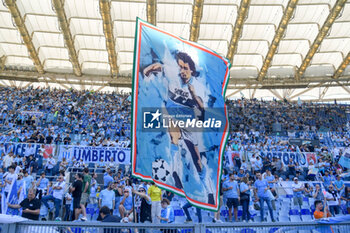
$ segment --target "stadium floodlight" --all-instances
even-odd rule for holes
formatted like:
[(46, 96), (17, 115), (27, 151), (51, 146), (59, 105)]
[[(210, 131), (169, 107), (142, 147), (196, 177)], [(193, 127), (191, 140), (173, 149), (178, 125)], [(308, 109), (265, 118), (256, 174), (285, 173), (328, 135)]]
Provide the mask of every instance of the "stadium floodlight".
[(295, 77), (298, 82), (300, 79), (304, 74), (312, 59), (314, 55), (317, 51), (323, 40), (327, 35), (330, 29), (334, 22), (341, 12), (347, 0), (338, 0), (333, 7), (325, 22), (319, 32), (317, 36), (309, 50), (302, 63), (297, 72)]
[(231, 40), (228, 48), (227, 57), (231, 62), (232, 65), (234, 53), (236, 52), (239, 38), (241, 37), (242, 30), (245, 19), (246, 20), (248, 13), (248, 9), (250, 4), (250, 0), (242, 0), (239, 8), (235, 25), (233, 29), (232, 34)]
[(264, 62), (258, 75), (258, 81), (262, 81), (263, 79), (266, 75), (272, 61), (273, 57), (275, 54), (281, 40), (288, 25), (288, 23), (292, 16), (296, 7), (298, 0), (290, 0), (285, 11), (278, 27), (275, 34), (274, 39), (273, 39), (266, 56)]
[(118, 73), (117, 59), (117, 55), (115, 47), (115, 42), (113, 32), (113, 22), (111, 18), (111, 10), (110, 1), (106, 0), (100, 0), (99, 3), (100, 9), (100, 13), (102, 17), (103, 23), (103, 29), (106, 40), (106, 44), (108, 55), (109, 63), (111, 70), (112, 77), (117, 77)]
[(17, 27), (20, 33), (21, 37), (23, 41), (26, 46), (30, 56), (35, 66), (37, 71), (41, 74), (45, 73), (44, 72), (43, 66), (40, 60), (37, 52), (32, 41), (32, 37), (29, 34), (26, 26), (15, 0), (5, 0), (5, 2), (8, 8)]
[(74, 42), (70, 31), (69, 26), (66, 15), (64, 10), (64, 6), (62, 0), (53, 0), (53, 5), (57, 15), (59, 24), (61, 29), (63, 33), (65, 43), (68, 48), (69, 55), (70, 57), (70, 61), (72, 64), (74, 72), (75, 75), (80, 76), (82, 75), (81, 69), (78, 58), (77, 53), (75, 49)]
[(348, 65), (349, 65), (350, 61), (350, 51), (345, 58), (336, 71), (333, 77), (335, 79), (339, 78), (342, 74)]
[(190, 41), (192, 41), (197, 42), (199, 35), (201, 18), (202, 18), (203, 9), (204, 1), (202, 0), (195, 0), (194, 2), (193, 9), (191, 26), (190, 31)]

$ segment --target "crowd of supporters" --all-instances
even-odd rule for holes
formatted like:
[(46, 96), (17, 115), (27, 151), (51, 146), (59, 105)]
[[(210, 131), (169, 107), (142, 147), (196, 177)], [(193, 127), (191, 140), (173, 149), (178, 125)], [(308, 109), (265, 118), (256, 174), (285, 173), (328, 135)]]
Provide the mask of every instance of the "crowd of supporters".
[[(23, 208), (22, 215), (30, 219), (49, 218), (68, 221), (80, 219), (86, 221), (89, 217), (87, 213), (87, 205), (94, 205), (99, 208), (98, 220), (108, 221), (170, 223), (175, 221), (174, 202), (180, 203), (181, 198), (167, 191), (163, 191), (153, 184), (140, 181), (130, 177), (130, 166), (116, 164), (112, 161), (108, 163), (101, 161), (92, 165), (81, 161), (67, 161), (51, 155), (46, 159), (29, 152), (23, 157), (5, 150), (4, 144), (11, 142), (22, 142), (29, 143), (101, 146), (130, 146), (130, 95), (121, 93), (98, 93), (86, 91), (23, 88), (0, 88), (0, 154), (0, 178), (3, 198), (9, 195), (11, 184), (16, 180), (18, 196), (24, 187), (28, 196), (21, 203), (8, 205), (13, 209)], [(259, 221), (276, 221), (276, 202), (281, 194), (281, 181), (291, 181), (290, 190), (293, 196), (293, 204), (301, 209), (305, 196), (315, 200), (316, 216), (320, 216), (319, 212), (335, 216), (341, 212), (341, 202), (350, 214), (350, 188), (343, 182), (348, 179), (347, 170), (339, 164), (339, 158), (350, 144), (349, 124), (350, 120), (350, 105), (291, 103), (284, 101), (264, 101), (240, 99), (227, 101), (230, 123), (230, 136), (225, 155), (226, 161), (220, 189), (221, 204), (228, 208), (228, 215), (225, 221), (252, 221), (252, 209), (260, 213)], [(270, 158), (261, 155), (260, 151), (283, 152), (314, 152), (318, 162), (303, 167), (292, 159), (285, 164), (278, 155)], [(295, 145), (287, 139), (307, 139), (318, 140), (318, 144)], [(182, 202), (181, 206), (188, 222), (192, 221), (189, 202)], [(221, 222), (220, 211), (212, 216), (214, 222)], [(202, 214), (200, 209), (196, 209), (197, 220), (202, 223)], [(269, 212), (270, 219), (265, 218), (265, 203)], [(242, 206), (242, 216), (238, 216), (238, 206)], [(329, 213), (319, 205), (320, 201), (322, 205), (327, 206)], [(239, 156), (232, 157), (233, 152), (239, 152)]]

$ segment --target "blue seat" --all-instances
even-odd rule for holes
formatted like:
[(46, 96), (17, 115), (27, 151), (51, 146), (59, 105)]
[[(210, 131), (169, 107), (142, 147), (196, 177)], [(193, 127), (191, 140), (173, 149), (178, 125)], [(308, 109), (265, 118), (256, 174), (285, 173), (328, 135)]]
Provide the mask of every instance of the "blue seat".
[(174, 216), (184, 216), (184, 213), (182, 209), (176, 209), (178, 210), (174, 210)]
[(292, 209), (289, 211), (289, 215), (299, 215), (299, 211), (296, 209)]
[(309, 209), (301, 209), (301, 215), (310, 215), (311, 213)]

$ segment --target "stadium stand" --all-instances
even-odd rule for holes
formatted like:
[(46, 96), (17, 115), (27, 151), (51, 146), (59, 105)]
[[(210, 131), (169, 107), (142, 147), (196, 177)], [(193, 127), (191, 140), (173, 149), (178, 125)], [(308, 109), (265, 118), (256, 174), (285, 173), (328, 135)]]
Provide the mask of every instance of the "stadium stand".
[[(47, 200), (49, 208), (41, 204), (40, 219), (53, 219), (72, 220), (80, 217), (73, 210), (75, 191), (79, 186), (74, 175), (86, 166), (87, 172), (83, 178), (84, 182), (91, 179), (86, 207), (86, 214), (82, 213), (82, 220), (96, 220), (99, 215), (99, 202), (101, 195), (105, 198), (110, 188), (113, 195), (113, 215), (120, 216), (118, 206), (123, 199), (124, 191), (132, 188), (137, 191), (142, 186), (146, 191), (150, 185), (130, 177), (130, 166), (121, 166), (111, 163), (88, 164), (78, 161), (66, 161), (56, 156), (44, 158), (41, 153), (37, 156), (27, 153), (24, 158), (6, 149), (12, 143), (21, 143), (63, 145), (86, 145), (96, 147), (113, 146), (128, 147), (130, 143), (130, 95), (120, 93), (104, 93), (84, 91), (49, 89), (34, 89), (30, 87), (25, 89), (7, 87), (0, 89), (1, 100), (0, 105), (0, 147), (1, 155), (0, 164), (3, 170), (0, 175), (4, 196), (9, 190), (10, 178), (16, 177), (18, 189), (25, 183), (26, 189), (33, 188), (37, 190), (37, 198)], [(300, 104), (281, 101), (239, 100), (226, 102), (229, 110), (231, 132), (225, 156), (224, 174), (222, 180), (224, 187), (231, 173), (239, 186), (243, 177), (248, 177), (249, 192), (249, 221), (261, 222), (261, 208), (264, 214), (264, 221), (271, 221), (271, 216), (266, 205), (260, 206), (257, 196), (253, 194), (256, 186), (256, 172), (260, 172), (269, 187), (269, 199), (272, 205), (274, 217), (279, 221), (297, 222), (313, 220), (314, 200), (323, 200), (323, 195), (334, 197), (340, 208), (334, 207), (332, 214), (336, 216), (348, 214), (350, 200), (348, 186), (349, 176), (347, 170), (338, 163), (344, 149), (350, 145), (349, 129), (350, 105), (320, 104)], [(174, 213), (174, 223), (185, 223), (186, 216), (182, 208), (187, 202), (177, 195), (171, 197), (169, 209)], [(226, 193), (223, 191), (224, 203), (220, 211), (220, 219), (215, 219), (213, 213), (201, 210), (202, 222), (229, 222)], [(304, 165), (278, 157), (278, 153), (297, 154), (312, 153), (315, 163), (309, 161)], [(192, 221), (199, 222), (197, 210), (193, 207), (188, 209)], [(66, 181), (61, 193), (56, 188), (59, 175)], [(280, 122), (281, 130), (277, 135), (272, 128), (272, 122)], [(242, 221), (243, 207), (238, 205), (238, 218), (231, 221)], [(136, 199), (134, 205), (136, 210), (140, 215), (140, 200)], [(57, 217), (52, 212), (54, 208), (59, 208)], [(330, 186), (334, 186), (335, 192), (330, 190)], [(108, 181), (113, 181), (109, 189)], [(47, 199), (52, 193), (54, 198)], [(331, 199), (328, 204), (332, 206)], [(44, 176), (45, 171), (49, 176)]]

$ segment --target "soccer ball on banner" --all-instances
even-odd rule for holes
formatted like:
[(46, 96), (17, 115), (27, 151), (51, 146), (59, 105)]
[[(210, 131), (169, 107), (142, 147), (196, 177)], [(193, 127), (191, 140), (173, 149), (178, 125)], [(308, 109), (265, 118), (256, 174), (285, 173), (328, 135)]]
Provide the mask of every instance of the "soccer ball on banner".
[(158, 181), (164, 182), (168, 181), (171, 176), (171, 170), (169, 164), (163, 159), (156, 159), (152, 164), (152, 178)]

